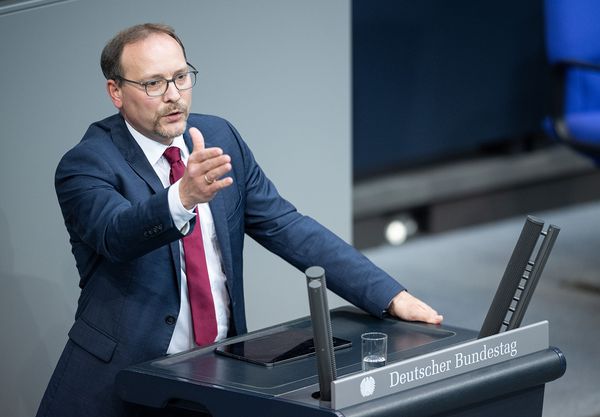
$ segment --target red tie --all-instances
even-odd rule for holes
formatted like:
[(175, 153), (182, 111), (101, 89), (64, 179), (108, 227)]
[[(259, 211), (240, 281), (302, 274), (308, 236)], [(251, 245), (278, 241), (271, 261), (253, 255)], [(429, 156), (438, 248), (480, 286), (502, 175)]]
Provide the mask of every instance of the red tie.
[[(203, 242), (199, 214), (196, 206), (194, 210), (196, 214), (196, 224), (191, 233), (182, 238), (185, 256), (185, 266), (195, 342), (200, 346), (207, 345), (213, 343), (217, 335), (216, 316), (207, 267)], [(165, 150), (164, 155), (171, 167), (170, 182), (172, 184), (181, 178), (185, 170), (185, 166), (181, 158), (180, 149), (176, 147), (170, 147)]]

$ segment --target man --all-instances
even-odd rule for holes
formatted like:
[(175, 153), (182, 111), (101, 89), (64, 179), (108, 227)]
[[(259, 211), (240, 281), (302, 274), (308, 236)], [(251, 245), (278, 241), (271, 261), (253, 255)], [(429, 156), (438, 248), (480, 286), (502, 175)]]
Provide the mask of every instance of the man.
[(243, 294), (242, 252), (245, 233), (301, 270), (311, 265), (324, 266), (330, 289), (379, 318), (386, 312), (401, 319), (440, 323), (443, 317), (407, 292), (403, 287), (342, 240), (310, 218), (304, 216), (279, 195), (236, 130), (227, 121), (212, 116), (189, 114), (196, 71), (187, 61), (184, 46), (169, 26), (146, 24), (126, 29), (113, 38), (102, 51), (101, 66), (107, 81), (107, 93), (120, 113), (91, 125), (80, 143), (65, 155), (57, 168), (55, 186), (79, 272), (82, 291), (69, 339), (41, 403), (37, 416), (129, 416), (148, 412), (119, 400), (113, 382), (118, 371), (132, 364), (206, 344), (246, 331)]

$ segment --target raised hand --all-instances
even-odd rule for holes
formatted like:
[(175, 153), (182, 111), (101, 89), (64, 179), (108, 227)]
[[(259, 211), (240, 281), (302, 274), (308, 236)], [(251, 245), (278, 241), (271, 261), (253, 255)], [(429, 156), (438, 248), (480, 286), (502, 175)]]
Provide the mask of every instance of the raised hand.
[(205, 148), (204, 139), (202, 133), (196, 128), (193, 127), (189, 129), (193, 144), (193, 150), (188, 159), (186, 169), (179, 185), (179, 191), (182, 204), (188, 209), (192, 209), (196, 204), (208, 202), (213, 199), (217, 192), (226, 187), (230, 186), (234, 182), (231, 177), (221, 178), (231, 170), (231, 159), (229, 155), (224, 154), (221, 148)]

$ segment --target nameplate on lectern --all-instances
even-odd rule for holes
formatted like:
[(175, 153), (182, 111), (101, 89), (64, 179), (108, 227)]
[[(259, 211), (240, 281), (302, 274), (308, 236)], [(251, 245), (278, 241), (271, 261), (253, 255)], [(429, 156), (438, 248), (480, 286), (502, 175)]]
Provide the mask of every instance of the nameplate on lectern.
[(389, 395), (454, 376), (537, 352), (549, 348), (549, 328), (547, 320), (534, 324), (464, 343), (444, 349), (390, 364), (380, 368), (347, 376), (333, 381), (331, 385), (331, 405), (333, 409), (340, 409)]

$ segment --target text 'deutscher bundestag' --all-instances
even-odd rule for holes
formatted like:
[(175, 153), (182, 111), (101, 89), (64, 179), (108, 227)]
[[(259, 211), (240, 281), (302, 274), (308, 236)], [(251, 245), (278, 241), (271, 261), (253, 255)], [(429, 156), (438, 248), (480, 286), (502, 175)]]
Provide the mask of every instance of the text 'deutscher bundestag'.
[(339, 409), (393, 394), (422, 385), (482, 368), (546, 349), (549, 345), (549, 333), (547, 320), (484, 338), (471, 341), (444, 349), (390, 364), (384, 367), (365, 372), (350, 375), (332, 382), (332, 408)]

